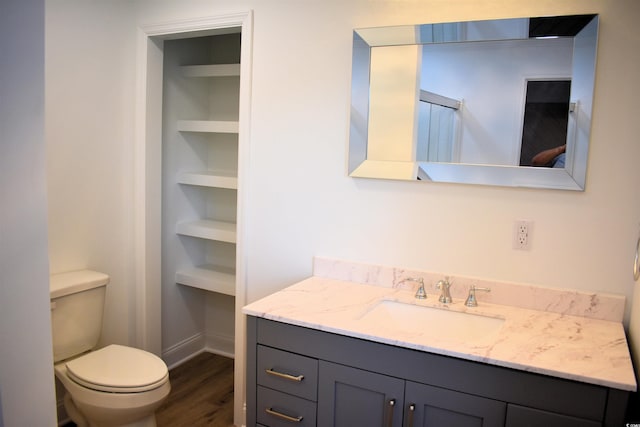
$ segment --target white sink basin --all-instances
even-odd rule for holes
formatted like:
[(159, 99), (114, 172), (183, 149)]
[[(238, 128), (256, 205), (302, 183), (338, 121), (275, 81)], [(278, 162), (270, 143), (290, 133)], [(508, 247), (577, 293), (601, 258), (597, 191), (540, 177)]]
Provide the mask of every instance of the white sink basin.
[(480, 340), (498, 332), (504, 323), (504, 319), (426, 306), (410, 304), (388, 300), (382, 300), (361, 317), (361, 321), (374, 322), (386, 328), (394, 328), (419, 332), (423, 336), (467, 342)]

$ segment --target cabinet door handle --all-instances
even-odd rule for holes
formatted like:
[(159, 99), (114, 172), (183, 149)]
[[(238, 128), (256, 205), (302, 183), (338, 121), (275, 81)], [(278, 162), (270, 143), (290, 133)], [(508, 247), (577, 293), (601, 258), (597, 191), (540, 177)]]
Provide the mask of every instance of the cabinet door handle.
[(408, 409), (409, 413), (408, 414), (408, 418), (407, 427), (413, 427), (414, 413), (415, 413), (416, 405), (412, 403), (412, 404), (409, 405)]
[(304, 375), (298, 375), (296, 376), (283, 373), (276, 371), (272, 369), (266, 369), (266, 373), (274, 376), (288, 380), (297, 382), (301, 382), (304, 378)]
[(293, 417), (272, 409), (273, 408), (266, 408), (265, 411), (266, 413), (287, 421), (292, 422), (298, 423), (302, 421), (303, 417), (304, 416), (301, 416)]
[(387, 419), (386, 423), (387, 427), (392, 427), (393, 425), (393, 414), (396, 401), (395, 399), (390, 399), (388, 403), (387, 418)]

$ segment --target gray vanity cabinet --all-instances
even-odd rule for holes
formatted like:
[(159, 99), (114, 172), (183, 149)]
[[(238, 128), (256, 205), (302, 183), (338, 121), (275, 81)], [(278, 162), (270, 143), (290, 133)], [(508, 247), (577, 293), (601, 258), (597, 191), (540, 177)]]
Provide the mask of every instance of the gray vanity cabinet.
[(274, 427), (286, 426), (363, 427), (479, 426), (484, 427), (616, 427), (623, 425), (628, 393), (624, 391), (404, 348), (249, 316), (247, 320), (247, 426)]
[(504, 425), (506, 404), (501, 402), (413, 382), (328, 362), (320, 362), (317, 427), (330, 427), (377, 426), (381, 427), (396, 426), (418, 427), (425, 426), (490, 427), (500, 427)]

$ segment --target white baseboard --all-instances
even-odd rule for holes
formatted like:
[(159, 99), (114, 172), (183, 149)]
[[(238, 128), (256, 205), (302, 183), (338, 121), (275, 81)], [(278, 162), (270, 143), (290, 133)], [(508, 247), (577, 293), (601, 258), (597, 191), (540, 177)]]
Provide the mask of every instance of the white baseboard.
[(211, 353), (231, 358), (234, 358), (234, 348), (235, 346), (234, 337), (219, 335), (206, 335), (198, 333), (170, 347), (162, 352), (162, 358), (170, 369), (180, 365), (205, 351)]
[(183, 363), (201, 353), (205, 350), (205, 338), (202, 333), (198, 333), (170, 347), (162, 352), (162, 358), (170, 369), (171, 369)]
[(234, 358), (235, 354), (235, 342), (233, 336), (228, 336), (212, 334), (208, 334), (206, 337), (205, 351), (227, 357)]

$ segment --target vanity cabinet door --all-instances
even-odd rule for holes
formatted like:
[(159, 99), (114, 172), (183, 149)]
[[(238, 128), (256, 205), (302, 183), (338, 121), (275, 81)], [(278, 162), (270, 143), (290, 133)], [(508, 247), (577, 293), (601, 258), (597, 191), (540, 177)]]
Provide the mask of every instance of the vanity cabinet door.
[(318, 407), (317, 422), (318, 427), (352, 427), (356, 426), (381, 427), (402, 426), (404, 387), (405, 380), (328, 362), (320, 361), (319, 372)]
[(407, 381), (405, 399), (405, 416), (406, 420), (405, 427), (447, 427), (451, 426), (462, 427), (500, 427), (504, 426), (506, 407), (504, 402), (499, 401), (459, 392)]

